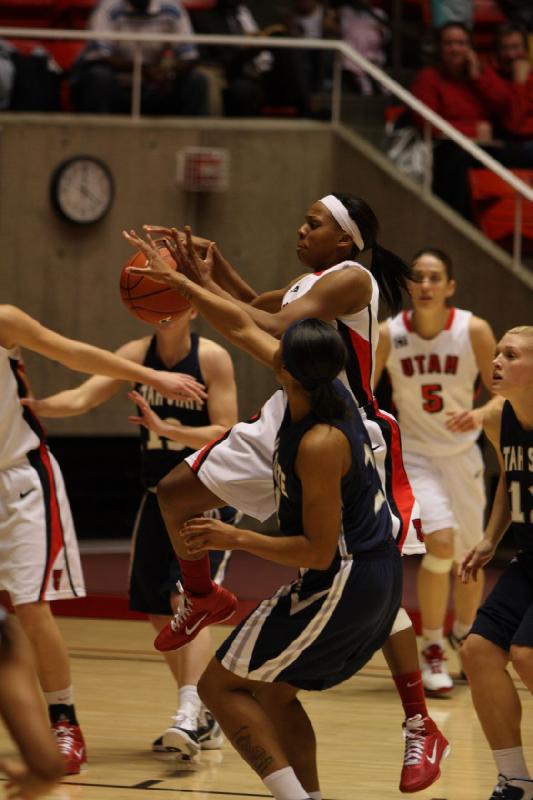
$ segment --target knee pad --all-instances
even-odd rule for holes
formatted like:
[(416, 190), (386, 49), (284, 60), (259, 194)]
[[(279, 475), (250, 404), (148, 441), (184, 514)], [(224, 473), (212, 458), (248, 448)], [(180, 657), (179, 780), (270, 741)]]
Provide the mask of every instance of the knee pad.
[(412, 626), (412, 621), (403, 607), (398, 611), (391, 630), (389, 636), (393, 635), (407, 629)]
[(451, 571), (453, 564), (453, 558), (441, 558), (428, 553), (422, 558), (421, 564), (423, 568), (432, 573), (441, 574), (449, 573)]

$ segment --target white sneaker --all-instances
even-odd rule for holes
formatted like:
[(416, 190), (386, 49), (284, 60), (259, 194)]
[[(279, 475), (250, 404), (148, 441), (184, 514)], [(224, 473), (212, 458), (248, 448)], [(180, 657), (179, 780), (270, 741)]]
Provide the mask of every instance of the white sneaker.
[(195, 757), (200, 751), (200, 746), (197, 733), (196, 722), (179, 710), (173, 718), (173, 725), (167, 729), (164, 733), (153, 742), (152, 747), (153, 752), (174, 758), (183, 758), (190, 759)]
[(220, 726), (210, 711), (203, 706), (198, 719), (198, 725), (196, 730), (198, 742), (202, 750), (214, 750), (222, 748), (224, 737)]
[(442, 647), (438, 644), (427, 645), (421, 653), (421, 669), (423, 686), (426, 692), (434, 694), (444, 694), (450, 692), (453, 688), (453, 681), (449, 673), (445, 664), (446, 656)]

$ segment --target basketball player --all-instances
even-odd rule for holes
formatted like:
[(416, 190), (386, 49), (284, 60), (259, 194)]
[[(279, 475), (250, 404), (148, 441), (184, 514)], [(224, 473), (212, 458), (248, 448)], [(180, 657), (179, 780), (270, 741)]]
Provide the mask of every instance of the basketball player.
[[(186, 252), (176, 231), (169, 245), (181, 269), (193, 274), (213, 292), (249, 312), (259, 326), (278, 336), (293, 322), (309, 316), (335, 320), (350, 353), (344, 379), (354, 394), (372, 442), (378, 467), (393, 516), (393, 528), (401, 552), (426, 552), (412, 525), (414, 499), (403, 468), (399, 430), (394, 418), (378, 410), (372, 395), (374, 358), (378, 328), (377, 311), (380, 289), (393, 307), (401, 302), (401, 289), (411, 271), (403, 262), (376, 242), (378, 221), (366, 202), (353, 196), (330, 195), (313, 204), (298, 232), (298, 257), (311, 273), (300, 277), (287, 288), (257, 298), (252, 306), (237, 300), (217, 286), (212, 279), (214, 246), (209, 246), (206, 258), (202, 260), (190, 242)], [(275, 509), (270, 473), (275, 435), (284, 414), (285, 400), (282, 392), (276, 392), (263, 407), (258, 418), (249, 423), (238, 423), (224, 440), (195, 454), (181, 467), (169, 474), (158, 486), (159, 504), (186, 579), (182, 610), (156, 640), (156, 647), (165, 650), (182, 646), (199, 627), (230, 616), (236, 601), (221, 589), (213, 590), (205, 570), (205, 559), (191, 560), (177, 534), (184, 521), (197, 514), (197, 504), (216, 505), (232, 496), (240, 509), (259, 519), (266, 519)], [(404, 707), (405, 754), (399, 789), (408, 793), (431, 785), (440, 775), (440, 759), (447, 749), (441, 745), (442, 736), (428, 715), (418, 661), (416, 638), (407, 612), (400, 610), (384, 651)], [(181, 279), (161, 262), (154, 247), (133, 235), (128, 238), (135, 247), (143, 247), (154, 268), (145, 272), (152, 277), (161, 270), (160, 280), (178, 288)], [(371, 271), (365, 269), (352, 259), (364, 249), (372, 249)], [(201, 312), (212, 322), (208, 301), (203, 297)], [(219, 330), (226, 336), (231, 334), (221, 323)], [(142, 275), (142, 268), (130, 270)]]
[(231, 633), (207, 668), (199, 687), (202, 698), (214, 711), (233, 746), (262, 779), (268, 791), (278, 800), (301, 800), (321, 797), (316, 760), (316, 743), (312, 725), (297, 697), (299, 690), (324, 690), (354, 675), (386, 641), (401, 602), (401, 560), (392, 535), (392, 523), (373, 457), (370, 439), (350, 393), (336, 377), (345, 364), (346, 350), (338, 332), (326, 322), (310, 318), (290, 325), (280, 341), (259, 329), (242, 309), (235, 309), (233, 340), (272, 369), (287, 394), (287, 407), (277, 436), (273, 467), (280, 531), (278, 538), (247, 531), (236, 531), (217, 521), (194, 519), (185, 524), (182, 535), (189, 553), (194, 556), (211, 548), (238, 549), (286, 566), (300, 566), (300, 578), (265, 600)]
[(16, 623), (10, 618), (4, 608), (0, 606), (0, 714), (17, 746), (24, 761), (23, 765), (8, 759), (0, 761), (0, 770), (6, 774), (9, 780), (7, 787), (8, 796), (14, 800), (27, 800), (48, 794), (64, 774), (63, 758), (50, 731), (49, 723), (45, 714), (32, 656), (27, 640)]
[(450, 571), (454, 575), (453, 588), (455, 615), (451, 637), (457, 649), (471, 627), (481, 600), (484, 582), (463, 584), (457, 576), (457, 568), (465, 554), (482, 539), (485, 498), (482, 456), (476, 442), (479, 435), (483, 409), (472, 409), (476, 382), (479, 375), (490, 392), (492, 364), (496, 341), (489, 324), (468, 311), (448, 306), (456, 288), (450, 256), (440, 250), (425, 248), (413, 258), (413, 282), (409, 285), (413, 310), (401, 312), (381, 325), (376, 362), (376, 381), (386, 367), (392, 384), (393, 399), (401, 427), (405, 468), (420, 507), (427, 554), (423, 557), (418, 574), (418, 597), (423, 629), (422, 676), (427, 693), (447, 693), (453, 688), (453, 681), (446, 667), (443, 630), (450, 589)]
[[(141, 479), (145, 489), (134, 528), (129, 594), (131, 610), (146, 613), (157, 633), (167, 624), (169, 615), (176, 611), (175, 585), (182, 577), (159, 510), (155, 491), (160, 479), (192, 452), (221, 435), (237, 421), (237, 395), (231, 358), (224, 348), (192, 331), (190, 325), (197, 312), (191, 308), (178, 315), (170, 322), (155, 326), (155, 333), (126, 343), (116, 351), (118, 356), (155, 370), (166, 370), (189, 375), (206, 387), (207, 399), (205, 404), (190, 400), (168, 401), (144, 382), (137, 382), (130, 396), (138, 406), (138, 414), (130, 417), (131, 422), (140, 426), (141, 462)], [(189, 757), (196, 755), (200, 750), (220, 747), (222, 743), (220, 728), (210, 713), (201, 707), (196, 688), (198, 680), (212, 654), (209, 630), (205, 627), (186, 649), (164, 654), (178, 688), (178, 709), (168, 730), (153, 742), (152, 749), (158, 753), (180, 754)], [(82, 414), (104, 403), (122, 388), (122, 381), (95, 375), (77, 387), (33, 402), (32, 407), (41, 417), (61, 417)], [(228, 559), (219, 552), (211, 554), (211, 575), (216, 582), (223, 581)], [(236, 511), (225, 506), (216, 512), (226, 523), (235, 520)]]
[(533, 780), (524, 759), (521, 734), (521, 702), (513, 681), (507, 670), (509, 661), (531, 693), (533, 687), (533, 326), (511, 328), (499, 341), (493, 363), (492, 389), (504, 402), (492, 407), (484, 419), (484, 430), (496, 451), (500, 467), (500, 476), (489, 520), (482, 541), (464, 557), (459, 573), (465, 582), (479, 579), (480, 571), (492, 558), (509, 524), (513, 523), (518, 552), (480, 609), (461, 651), (464, 668), (467, 674), (475, 708), (496, 763), (499, 776), (490, 800), (533, 800)]
[(188, 396), (201, 401), (205, 395), (204, 389), (192, 377), (166, 373), (140, 366), (100, 349), (62, 336), (44, 327), (22, 311), (12, 306), (2, 305), (0, 309), (0, 383), (2, 390), (0, 401), (0, 588), (7, 591), (18, 618), (34, 649), (40, 683), (48, 706), (51, 724), (64, 760), (64, 769), (67, 774), (77, 774), (86, 760), (85, 746), (76, 715), (67, 649), (49, 606), (51, 599), (83, 596), (85, 592), (74, 528), (59, 466), (47, 448), (45, 434), (36, 416), (20, 402), (30, 391), (19, 349), (25, 347), (79, 371), (99, 373), (120, 379), (146, 381), (158, 391), (174, 398)]

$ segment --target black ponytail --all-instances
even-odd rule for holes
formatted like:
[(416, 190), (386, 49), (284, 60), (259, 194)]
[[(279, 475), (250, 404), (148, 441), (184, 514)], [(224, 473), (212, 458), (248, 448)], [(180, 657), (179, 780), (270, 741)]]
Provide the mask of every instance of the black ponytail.
[(335, 390), (331, 382), (326, 384), (320, 384), (310, 392), (311, 409), (315, 418), (321, 422), (329, 424), (334, 419), (344, 419), (347, 415), (347, 408), (345, 402)]
[(346, 366), (347, 352), (343, 341), (336, 329), (331, 325), (319, 319), (304, 319), (295, 323), (288, 328), (282, 339), (282, 350), (283, 366), (302, 386), (309, 393), (312, 412), (319, 421), (329, 423), (334, 419), (344, 418), (347, 414), (347, 408), (342, 398), (336, 391), (332, 383), (339, 373)]
[(354, 255), (372, 249), (372, 254), (370, 270), (378, 283), (381, 297), (385, 300), (392, 313), (396, 313), (402, 308), (402, 290), (407, 291), (407, 281), (412, 280), (411, 273), (411, 267), (397, 255), (378, 244), (379, 223), (373, 211), (365, 201), (354, 195), (334, 193), (346, 208), (350, 216), (356, 223), (360, 231), (364, 244), (362, 252), (354, 245)]

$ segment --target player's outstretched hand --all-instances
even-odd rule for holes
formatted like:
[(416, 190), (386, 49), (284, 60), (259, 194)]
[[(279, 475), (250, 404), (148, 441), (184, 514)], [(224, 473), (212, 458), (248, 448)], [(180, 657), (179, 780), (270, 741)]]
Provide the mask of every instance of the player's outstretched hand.
[(10, 800), (31, 800), (42, 797), (51, 793), (56, 785), (54, 781), (45, 780), (36, 776), (23, 764), (10, 759), (0, 760), (0, 769), (9, 779), (5, 787), (6, 797)]
[(207, 398), (207, 393), (204, 386), (197, 382), (195, 378), (187, 374), (153, 370), (153, 378), (149, 383), (165, 397), (171, 399), (176, 399), (191, 398), (200, 401), (202, 404)]
[(184, 542), (189, 555), (194, 555), (211, 550), (229, 550), (238, 549), (240, 531), (232, 525), (227, 524), (220, 521), (203, 517), (196, 517), (186, 522), (180, 531), (180, 535)]
[(206, 285), (213, 279), (213, 269), (215, 242), (209, 242), (206, 248), (204, 259), (199, 255), (194, 243), (194, 237), (190, 227), (186, 226), (183, 234), (172, 228), (171, 236), (164, 239), (165, 243), (179, 270), (196, 283), (202, 286)]
[(165, 423), (137, 391), (133, 390), (128, 393), (128, 397), (136, 404), (140, 412), (140, 415), (133, 415), (128, 418), (129, 422), (143, 426), (159, 436), (166, 436), (166, 430)]
[(172, 269), (164, 259), (159, 255), (156, 245), (149, 234), (145, 239), (138, 236), (134, 230), (123, 231), (123, 237), (133, 246), (144, 253), (148, 264), (144, 267), (127, 266), (128, 272), (149, 277), (158, 282), (166, 284), (175, 289), (189, 299), (189, 295), (183, 275), (202, 285), (211, 279), (213, 267), (213, 257), (214, 243), (210, 243), (207, 250), (206, 258), (202, 260), (196, 252), (192, 243), (192, 234), (190, 228), (185, 228), (186, 245), (181, 242), (179, 233), (174, 228), (171, 236), (164, 240), (169, 252), (176, 263), (178, 272)]
[(446, 428), (452, 432), (466, 432), (481, 429), (483, 422), (482, 414), (480, 409), (470, 409), (472, 410), (450, 411), (445, 412), (448, 418), (446, 422)]
[(458, 575), (461, 580), (465, 584), (469, 582), (471, 577), (476, 582), (478, 571), (482, 568), (493, 558), (496, 548), (493, 543), (484, 538), (476, 547), (469, 551), (463, 559), (458, 570)]
[[(175, 231), (183, 243), (186, 244), (186, 234), (173, 227), (166, 227), (148, 224), (144, 224), (143, 229), (147, 234), (161, 238), (170, 239), (174, 234)], [(202, 258), (205, 258), (208, 248), (212, 241), (197, 235), (192, 235), (192, 242), (195, 249)]]

